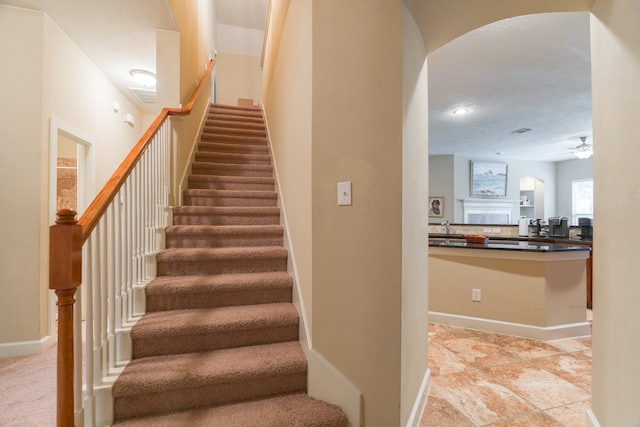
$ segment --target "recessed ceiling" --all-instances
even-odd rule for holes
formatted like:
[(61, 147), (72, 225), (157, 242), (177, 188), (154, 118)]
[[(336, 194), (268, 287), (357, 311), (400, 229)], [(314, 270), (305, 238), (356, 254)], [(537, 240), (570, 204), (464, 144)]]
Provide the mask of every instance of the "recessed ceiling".
[[(429, 98), (429, 155), (456, 155), (468, 157), (560, 161), (575, 158), (571, 151), (581, 143), (580, 136), (586, 136), (588, 145), (592, 143), (591, 91), (589, 13), (552, 13), (522, 16), (498, 22), (473, 31), (451, 42), (428, 56)], [(469, 114), (453, 115), (453, 110), (460, 107), (469, 108)]]

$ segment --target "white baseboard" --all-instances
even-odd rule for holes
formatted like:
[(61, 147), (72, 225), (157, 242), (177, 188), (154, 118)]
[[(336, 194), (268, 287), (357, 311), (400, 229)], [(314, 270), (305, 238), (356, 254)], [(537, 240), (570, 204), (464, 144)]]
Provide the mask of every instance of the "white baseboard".
[(458, 315), (453, 314), (429, 311), (428, 317), (430, 322), (459, 327), (484, 331), (492, 333), (504, 334), (545, 341), (590, 336), (590, 325), (587, 321), (578, 323), (558, 325), (549, 327), (542, 327), (530, 325), (513, 323), (495, 320)]
[(56, 343), (56, 339), (49, 335), (47, 335), (39, 340), (8, 343), (4, 343), (0, 344), (0, 358), (4, 358), (35, 355), (41, 354)]
[(586, 415), (586, 427), (601, 427), (601, 425), (597, 419), (591, 408), (587, 410)]
[(427, 401), (431, 385), (430, 369), (427, 369), (424, 376), (417, 396), (409, 418), (406, 424), (406, 427), (419, 427), (421, 422), (422, 417)]
[(308, 360), (308, 392), (309, 396), (340, 406), (347, 417), (349, 427), (361, 427), (363, 418), (361, 412), (363, 407), (362, 402), (362, 393), (328, 361), (314, 349), (307, 348), (305, 352)]

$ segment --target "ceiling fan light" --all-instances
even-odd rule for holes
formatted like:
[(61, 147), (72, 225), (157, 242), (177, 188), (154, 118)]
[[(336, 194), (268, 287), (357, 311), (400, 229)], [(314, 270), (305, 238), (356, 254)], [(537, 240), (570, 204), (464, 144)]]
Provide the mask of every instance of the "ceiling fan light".
[(591, 157), (593, 153), (592, 147), (584, 143), (577, 147), (578, 148), (574, 151), (574, 155), (578, 158), (581, 159), (585, 159)]
[(149, 71), (137, 69), (130, 71), (130, 74), (136, 83), (144, 87), (150, 87), (156, 85), (156, 75)]

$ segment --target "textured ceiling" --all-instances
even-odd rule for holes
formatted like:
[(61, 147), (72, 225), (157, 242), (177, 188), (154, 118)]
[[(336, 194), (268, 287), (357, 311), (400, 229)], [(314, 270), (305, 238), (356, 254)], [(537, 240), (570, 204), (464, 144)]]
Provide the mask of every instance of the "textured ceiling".
[[(587, 143), (592, 143), (589, 13), (549, 13), (512, 18), (486, 26), (460, 37), (432, 53), (428, 58), (429, 94), (429, 155), (451, 154), (471, 157), (559, 161), (574, 158), (571, 150), (581, 143), (579, 136), (587, 136)], [(451, 114), (456, 107), (470, 108), (470, 114), (459, 116)], [(531, 128), (527, 133), (511, 133), (522, 128)]]

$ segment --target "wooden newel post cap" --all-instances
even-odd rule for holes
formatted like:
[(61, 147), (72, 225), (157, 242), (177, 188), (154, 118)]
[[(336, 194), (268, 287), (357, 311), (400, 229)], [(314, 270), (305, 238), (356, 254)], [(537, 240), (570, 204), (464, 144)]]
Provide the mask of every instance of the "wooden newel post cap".
[(77, 222), (76, 218), (77, 212), (71, 209), (63, 208), (56, 212), (57, 219), (56, 220), (56, 224), (76, 224)]
[(77, 287), (81, 284), (82, 250), (82, 227), (78, 224), (75, 218), (77, 213), (73, 210), (69, 209), (61, 209), (57, 214), (56, 224), (50, 227), (49, 276), (49, 288), (56, 290), (72, 289)]

